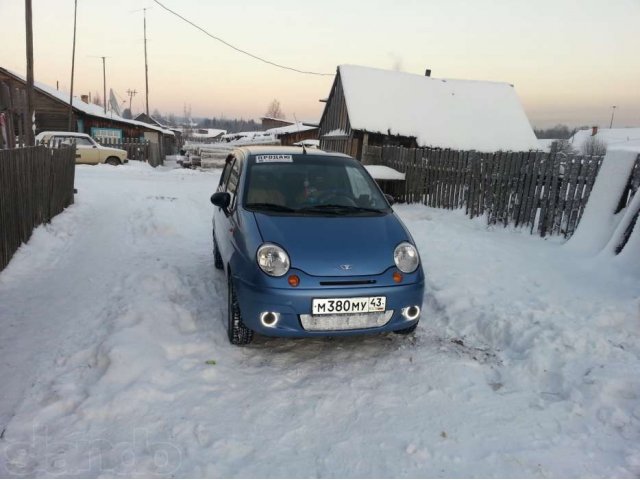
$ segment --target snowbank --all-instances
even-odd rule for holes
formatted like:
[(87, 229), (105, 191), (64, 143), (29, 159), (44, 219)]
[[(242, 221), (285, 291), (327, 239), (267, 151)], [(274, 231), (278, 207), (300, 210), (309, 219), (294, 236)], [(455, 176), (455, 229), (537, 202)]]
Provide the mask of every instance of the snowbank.
[(379, 165), (364, 165), (364, 166), (372, 177), (377, 180), (405, 180), (405, 174), (387, 166)]
[[(621, 234), (629, 225), (639, 207), (640, 195), (636, 194), (630, 205), (618, 214), (614, 213), (619, 203), (622, 194), (637, 158), (640, 153), (640, 140), (610, 147), (607, 152), (577, 230), (567, 244), (568, 247), (580, 252), (595, 254), (600, 252), (607, 257), (613, 256)], [(635, 228), (625, 250), (619, 261), (626, 263), (629, 259), (637, 266), (636, 258), (640, 257), (640, 250), (635, 250), (638, 239), (633, 237), (640, 236), (640, 222)]]

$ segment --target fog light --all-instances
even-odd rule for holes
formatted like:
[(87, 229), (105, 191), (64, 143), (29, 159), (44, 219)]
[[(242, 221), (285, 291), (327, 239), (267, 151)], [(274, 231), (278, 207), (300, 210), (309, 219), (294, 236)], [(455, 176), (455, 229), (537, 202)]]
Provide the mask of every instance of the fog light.
[(266, 327), (274, 327), (278, 321), (279, 319), (279, 314), (275, 312), (262, 312), (260, 315), (260, 320), (262, 324)]
[(406, 307), (402, 309), (402, 314), (406, 319), (410, 321), (414, 320), (418, 318), (420, 314), (420, 307), (418, 306), (409, 306), (411, 307)]

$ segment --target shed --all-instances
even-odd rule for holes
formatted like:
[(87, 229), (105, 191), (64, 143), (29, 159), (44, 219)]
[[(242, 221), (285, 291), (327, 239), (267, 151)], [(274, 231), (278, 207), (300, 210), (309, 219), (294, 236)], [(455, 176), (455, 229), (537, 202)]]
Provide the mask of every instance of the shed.
[(483, 151), (525, 151), (538, 149), (536, 138), (512, 84), (500, 82), (446, 79), (352, 65), (340, 65), (338, 69), (320, 123), (320, 143), (322, 149), (346, 153), (361, 159), (364, 145), (400, 145), (406, 147), (418, 146)]

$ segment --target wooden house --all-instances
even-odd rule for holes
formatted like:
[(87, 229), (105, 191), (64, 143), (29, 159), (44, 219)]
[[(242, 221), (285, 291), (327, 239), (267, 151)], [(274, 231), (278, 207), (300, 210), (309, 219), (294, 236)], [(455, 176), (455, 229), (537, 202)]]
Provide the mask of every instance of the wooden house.
[[(89, 134), (93, 137), (106, 143), (117, 142), (126, 139), (146, 139), (161, 146), (161, 153), (168, 153), (174, 149), (175, 133), (164, 127), (129, 119), (125, 119), (111, 112), (105, 113), (103, 107), (88, 103), (78, 98), (74, 97), (72, 104), (72, 131)], [(38, 82), (34, 82), (34, 106), (36, 134), (45, 131), (68, 131), (69, 107), (69, 94), (58, 90), (48, 85)], [(26, 83), (25, 77), (0, 67), (0, 81), (11, 88), (26, 88)]]
[(322, 115), (319, 132), (320, 146), (323, 150), (343, 152), (361, 160), (363, 150), (368, 145), (400, 145), (406, 147), (425, 146), (460, 150), (495, 151), (527, 151), (537, 149), (536, 137), (512, 85), (498, 82), (440, 79), (425, 76), (358, 66), (344, 65), (339, 67)]

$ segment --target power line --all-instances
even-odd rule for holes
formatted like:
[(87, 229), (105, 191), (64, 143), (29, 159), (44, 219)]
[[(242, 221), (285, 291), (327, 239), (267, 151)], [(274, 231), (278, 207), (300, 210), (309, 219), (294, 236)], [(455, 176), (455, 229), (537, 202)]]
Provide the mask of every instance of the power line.
[(265, 63), (279, 68), (292, 71), (303, 74), (323, 76), (333, 76), (335, 73), (323, 73), (310, 71), (306, 71), (283, 65), (273, 62), (263, 58), (241, 49), (214, 35), (187, 19), (181, 15), (162, 4), (159, 0), (152, 0), (157, 4), (164, 9), (202, 32), (208, 36), (241, 53)]

